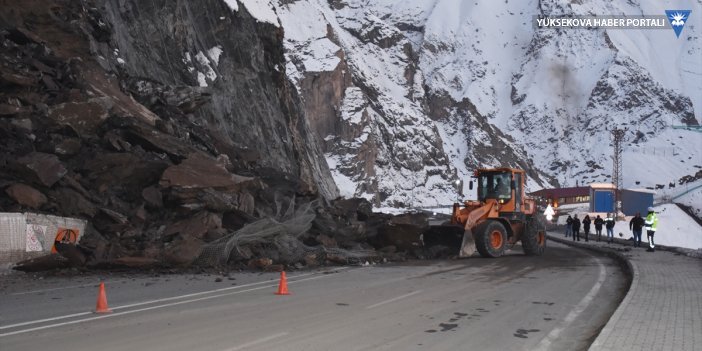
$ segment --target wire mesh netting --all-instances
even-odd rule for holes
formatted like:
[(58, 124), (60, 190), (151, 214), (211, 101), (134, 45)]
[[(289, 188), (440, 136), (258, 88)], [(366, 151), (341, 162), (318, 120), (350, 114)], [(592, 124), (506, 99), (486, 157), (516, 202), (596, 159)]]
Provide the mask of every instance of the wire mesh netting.
[(295, 197), (291, 199), (286, 208), (281, 197), (275, 196), (276, 213), (246, 225), (240, 229), (217, 240), (206, 244), (195, 263), (202, 266), (213, 266), (226, 264), (235, 252), (239, 256), (246, 256), (244, 248), (260, 245), (275, 249), (282, 263), (291, 263), (304, 261), (306, 255), (315, 254), (319, 257), (333, 255), (338, 258), (346, 259), (349, 263), (376, 256), (375, 250), (349, 250), (338, 248), (327, 248), (320, 246), (307, 246), (300, 240), (301, 236), (309, 231), (316, 216), (315, 210), (318, 205), (317, 201), (308, 202), (296, 207)]

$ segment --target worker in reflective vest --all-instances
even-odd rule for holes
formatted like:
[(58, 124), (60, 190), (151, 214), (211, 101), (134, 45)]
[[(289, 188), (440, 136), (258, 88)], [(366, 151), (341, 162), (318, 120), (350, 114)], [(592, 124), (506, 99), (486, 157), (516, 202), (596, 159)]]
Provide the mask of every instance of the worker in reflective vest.
[(607, 216), (604, 221), (607, 233), (607, 239), (608, 243), (613, 243), (614, 236), (613, 231), (613, 229), (616, 223), (615, 221), (614, 214), (608, 212)]
[(648, 252), (655, 252), (654, 235), (657, 228), (658, 218), (652, 206), (648, 208), (648, 213), (645, 220), (644, 226), (647, 232), (647, 236), (649, 244)]

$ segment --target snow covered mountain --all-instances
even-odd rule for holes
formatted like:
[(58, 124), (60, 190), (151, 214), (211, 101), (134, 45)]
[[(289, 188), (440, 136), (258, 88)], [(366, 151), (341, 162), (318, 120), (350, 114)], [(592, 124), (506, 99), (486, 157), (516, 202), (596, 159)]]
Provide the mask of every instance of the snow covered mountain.
[[(322, 140), (327, 161), (342, 195), (366, 197), (377, 205), (404, 206), (448, 204), (457, 196), (453, 181), (467, 176), (476, 167), (509, 165), (529, 170), (531, 191), (551, 185), (573, 186), (594, 181), (609, 181), (612, 167), (610, 129), (626, 128), (623, 181), (625, 187), (646, 187), (673, 182), (702, 170), (702, 133), (671, 127), (699, 124), (702, 107), (702, 1), (614, 0), (569, 1), (555, 0), (495, 1), (427, 0), (249, 0), (239, 2), (257, 18), (280, 25), (284, 31), (287, 63), (286, 72), (303, 98), (304, 108), (311, 125)], [(555, 15), (664, 15), (666, 9), (689, 9), (693, 11), (679, 39), (672, 30), (536, 29), (532, 26), (532, 16)], [(227, 0), (230, 6), (238, 8), (236, 0)]]

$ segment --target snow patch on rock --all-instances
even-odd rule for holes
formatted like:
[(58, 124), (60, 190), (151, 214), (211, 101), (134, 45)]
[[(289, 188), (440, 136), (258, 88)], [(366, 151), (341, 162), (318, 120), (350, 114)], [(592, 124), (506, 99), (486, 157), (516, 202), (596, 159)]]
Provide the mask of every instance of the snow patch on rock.
[(237, 12), (239, 9), (237, 0), (224, 0), (225, 2), (229, 7), (232, 11)]
[(215, 67), (219, 64), (219, 60), (222, 53), (223, 53), (222, 46), (218, 45), (219, 46), (215, 46), (208, 50), (207, 55), (208, 57), (212, 59), (212, 63)]
[(269, 0), (239, 0), (242, 4), (250, 14), (260, 22), (269, 23), (277, 27), (280, 27), (278, 16)]

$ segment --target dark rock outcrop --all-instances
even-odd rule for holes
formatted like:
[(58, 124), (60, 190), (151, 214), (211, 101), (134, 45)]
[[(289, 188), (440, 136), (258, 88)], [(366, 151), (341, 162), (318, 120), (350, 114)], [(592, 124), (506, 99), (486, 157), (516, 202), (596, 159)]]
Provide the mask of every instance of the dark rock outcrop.
[[(181, 115), (202, 125), (221, 145), (221, 154), (232, 148), (251, 149), (266, 157), (259, 157), (254, 163), (259, 166), (275, 168), (297, 176), (328, 198), (336, 198), (337, 191), (315, 136), (310, 131), (297, 97), (282, 69), (285, 65), (282, 43), (282, 29), (258, 21), (242, 6), (234, 13), (223, 1), (209, 0), (197, 3), (162, 1), (149, 2), (108, 0), (101, 2), (104, 7), (103, 22), (110, 23), (113, 34), (109, 43), (92, 43), (98, 54), (112, 58), (106, 65), (141, 80), (174, 87), (161, 89), (157, 95), (160, 104), (177, 107)], [(209, 103), (201, 104), (198, 98), (188, 99), (193, 91), (181, 88), (206, 84)], [(123, 64), (115, 61), (114, 49), (119, 51)], [(198, 81), (198, 73), (209, 73), (206, 79)], [(154, 89), (152, 85), (136, 84), (144, 89)], [(213, 48), (219, 48), (221, 55), (211, 54)], [(164, 99), (162, 91), (173, 92)], [(232, 160), (238, 157), (228, 154)]]

